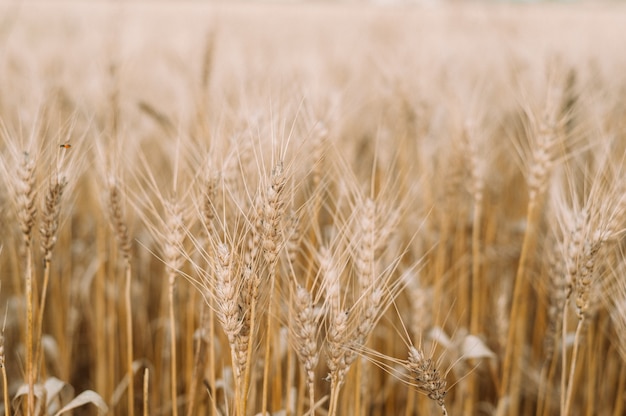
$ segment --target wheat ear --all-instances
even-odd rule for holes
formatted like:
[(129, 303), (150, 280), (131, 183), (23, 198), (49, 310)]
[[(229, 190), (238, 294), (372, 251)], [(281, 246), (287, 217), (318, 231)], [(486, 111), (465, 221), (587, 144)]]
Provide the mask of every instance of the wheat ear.
[(329, 416), (334, 416), (336, 413), (339, 392), (344, 382), (348, 367), (345, 357), (345, 344), (350, 337), (349, 333), (348, 318), (349, 312), (346, 310), (338, 310), (330, 316), (329, 328), (327, 334), (327, 364), (330, 372), (331, 392), (331, 399), (328, 412)]
[(176, 325), (175, 310), (175, 301), (176, 279), (178, 271), (181, 269), (184, 259), (181, 253), (184, 237), (183, 223), (184, 223), (183, 217), (179, 203), (174, 200), (166, 205), (166, 238), (164, 250), (164, 259), (166, 264), (168, 279), (169, 316), (170, 332), (170, 362), (171, 384), (172, 416), (178, 416), (177, 386), (178, 382), (177, 375)]
[(33, 295), (32, 236), (32, 230), (34, 226), (37, 212), (36, 206), (35, 163), (34, 159), (26, 151), (16, 174), (18, 180), (16, 188), (17, 216), (22, 234), (25, 263), (24, 278), (26, 302), (26, 376), (28, 380), (29, 389), (28, 398), (28, 413), (33, 414), (35, 403), (34, 391), (35, 377), (33, 363), (33, 333), (34, 329), (33, 314)]
[(215, 251), (215, 279), (216, 315), (227, 337), (229, 343), (231, 355), (231, 360), (235, 381), (236, 402), (237, 414), (242, 414), (245, 400), (245, 392), (242, 378), (244, 370), (240, 358), (240, 340), (242, 329), (244, 325), (239, 304), (240, 292), (242, 288), (239, 280), (238, 273), (234, 267), (234, 262), (232, 256), (231, 251), (227, 245), (223, 243), (219, 243)]
[(124, 298), (126, 313), (126, 369), (129, 382), (127, 395), (128, 411), (130, 416), (134, 416), (134, 385), (133, 380), (134, 376), (133, 363), (134, 359), (133, 344), (133, 319), (131, 294), (132, 282), (131, 257), (131, 244), (127, 226), (125, 220), (122, 196), (118, 181), (114, 176), (111, 176), (108, 185), (108, 196), (109, 218), (118, 244), (118, 248), (124, 260), (125, 285)]
[(44, 275), (37, 318), (35, 322), (36, 331), (34, 341), (36, 348), (34, 364), (35, 378), (38, 378), (38, 374), (40, 367), (40, 361), (43, 355), (43, 351), (39, 348), (43, 329), (43, 321), (45, 306), (47, 298), (47, 292), (50, 276), (50, 271), (52, 255), (52, 250), (56, 244), (60, 209), (61, 198), (66, 185), (65, 177), (60, 177), (54, 171), (51, 175), (48, 187), (43, 204), (41, 224), (40, 223), (41, 245), (44, 261)]
[[(518, 408), (522, 366), (518, 362), (515, 366), (513, 362), (519, 360), (523, 355), (519, 350), (525, 343), (526, 330), (527, 302), (529, 287), (527, 276), (527, 271), (531, 266), (532, 254), (537, 244), (538, 224), (541, 214), (544, 196), (554, 165), (559, 137), (555, 105), (558, 100), (554, 97), (549, 97), (549, 102), (546, 108), (544, 119), (539, 125), (535, 145), (532, 150), (531, 161), (527, 179), (529, 191), (529, 198), (526, 216), (526, 227), (516, 273), (511, 304), (510, 318), (521, 317), (515, 325), (510, 324), (502, 369), (501, 396), (508, 394), (511, 408)], [(553, 90), (553, 95), (558, 94), (558, 90)]]
[[(574, 378), (580, 346), (582, 332), (590, 310), (590, 294), (592, 283), (598, 279), (596, 268), (600, 259), (599, 252), (602, 245), (607, 242), (606, 237), (611, 233), (606, 230), (597, 230), (592, 233), (590, 221), (596, 215), (590, 215), (587, 209), (583, 207), (575, 229), (575, 236), (568, 252), (568, 273), (570, 289), (568, 299), (572, 291), (576, 294), (575, 302), (578, 321), (575, 333), (569, 375), (567, 379), (567, 388), (563, 385), (561, 407), (562, 414), (570, 414), (573, 394)], [(567, 314), (564, 312), (563, 334), (565, 338), (566, 325), (565, 318)], [(563, 367), (565, 367), (565, 342), (563, 342)], [(561, 383), (566, 383), (564, 378)]]
[(261, 412), (265, 414), (267, 407), (267, 400), (272, 340), (273, 299), (274, 289), (276, 285), (276, 263), (281, 246), (283, 243), (283, 238), (280, 227), (280, 222), (283, 216), (284, 202), (284, 190), (286, 182), (285, 172), (282, 161), (279, 161), (272, 171), (271, 182), (266, 194), (263, 212), (262, 226), (262, 244), (264, 257), (269, 271), (270, 293), (267, 316), (265, 354), (264, 363), (262, 403)]
[(310, 292), (304, 287), (298, 285), (295, 291), (294, 304), (294, 319), (292, 329), (294, 335), (297, 355), (304, 367), (309, 393), (309, 409), (314, 409), (315, 371), (319, 357), (319, 353), (317, 341), (319, 330), (319, 321), (320, 315), (315, 312), (313, 301)]
[(432, 358), (428, 358), (417, 348), (412, 345), (409, 349), (408, 359), (406, 364), (407, 368), (411, 373), (412, 379), (416, 388), (427, 395), (430, 399), (436, 402), (440, 407), (444, 416), (448, 415), (445, 403), (445, 397), (447, 393), (447, 382), (441, 375)]
[[(193, 372), (189, 390), (189, 404), (187, 408), (187, 416), (194, 416), (199, 383), (206, 366), (207, 354), (208, 348), (208, 364), (211, 369), (215, 368), (215, 352), (214, 343), (215, 327), (214, 298), (209, 295), (205, 297), (206, 301), (201, 307), (200, 320), (200, 327), (203, 334), (198, 341), (195, 353)], [(218, 181), (218, 176), (210, 173), (205, 180), (205, 188), (202, 194), (201, 210), (202, 212), (202, 224), (204, 225), (207, 241), (209, 242), (214, 238), (215, 230), (214, 223), (216, 210), (215, 209), (215, 202), (217, 193)], [(216, 380), (215, 371), (210, 371), (209, 378), (209, 386), (211, 391), (215, 391)], [(213, 411), (216, 413), (216, 405), (215, 400), (212, 400)], [(205, 336), (210, 342), (205, 342)], [(210, 244), (206, 245), (211, 248)], [(208, 257), (210, 261), (210, 253)]]
[(327, 364), (329, 371), (329, 375), (327, 379), (331, 381), (331, 389), (329, 409), (329, 416), (334, 416), (336, 413), (339, 392), (344, 382), (347, 370), (345, 345), (350, 338), (348, 320), (348, 311), (342, 308), (341, 301), (340, 276), (330, 252), (327, 248), (323, 247), (319, 250), (320, 264), (320, 269), (326, 293), (326, 302), (328, 325), (326, 341)]

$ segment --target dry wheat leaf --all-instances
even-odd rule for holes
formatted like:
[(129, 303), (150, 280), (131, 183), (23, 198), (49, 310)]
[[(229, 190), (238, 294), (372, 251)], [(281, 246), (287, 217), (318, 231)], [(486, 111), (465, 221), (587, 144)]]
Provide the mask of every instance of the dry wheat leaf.
[(72, 400), (65, 406), (56, 413), (55, 416), (58, 416), (68, 411), (72, 410), (90, 403), (96, 406), (99, 414), (104, 414), (108, 412), (108, 407), (100, 395), (95, 392), (91, 390), (86, 390), (80, 394)]
[(44, 388), (46, 392), (46, 406), (47, 414), (52, 414), (65, 403), (68, 403), (74, 396), (74, 388), (69, 384), (55, 377), (50, 377), (44, 381)]
[(487, 347), (483, 341), (478, 337), (474, 335), (467, 335), (464, 339), (461, 347), (461, 351), (463, 356), (469, 359), (484, 358), (496, 358), (495, 353)]

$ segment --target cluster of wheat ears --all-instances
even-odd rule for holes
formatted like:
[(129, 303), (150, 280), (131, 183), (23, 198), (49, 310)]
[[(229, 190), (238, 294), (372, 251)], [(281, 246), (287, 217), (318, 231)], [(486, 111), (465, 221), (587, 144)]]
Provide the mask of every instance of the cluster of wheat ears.
[(623, 252), (626, 223), (626, 82), (618, 21), (625, 11), (615, 6), (541, 9), (537, 6), (389, 9), (344, 6), (266, 6), (110, 4), (54, 6), (26, 4), (3, 6), (0, 36), (0, 334), (1, 412), (6, 415), (112, 414), (117, 415), (539, 415), (623, 415), (626, 411), (626, 257)]

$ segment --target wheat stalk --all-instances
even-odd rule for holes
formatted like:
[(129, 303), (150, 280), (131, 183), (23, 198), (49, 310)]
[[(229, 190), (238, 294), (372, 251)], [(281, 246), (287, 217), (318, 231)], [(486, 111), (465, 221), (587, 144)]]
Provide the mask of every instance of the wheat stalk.
[[(537, 243), (538, 235), (538, 223), (541, 216), (544, 196), (551, 175), (555, 164), (557, 148), (560, 139), (558, 121), (559, 88), (553, 85), (544, 112), (544, 117), (538, 125), (535, 142), (532, 150), (527, 180), (529, 197), (526, 215), (526, 227), (514, 282), (513, 294), (511, 304), (510, 317), (526, 316), (528, 291), (527, 271), (531, 266), (530, 261)], [(518, 408), (522, 366), (519, 361), (522, 355), (519, 349), (525, 342), (526, 330), (526, 321), (522, 318), (517, 325), (509, 325), (509, 329), (502, 371), (502, 381), (501, 396), (509, 394), (510, 406), (514, 408)]]
[[(207, 346), (208, 348), (208, 364), (209, 368), (215, 368), (215, 341), (214, 343), (215, 329), (214, 298), (208, 291), (205, 295), (205, 303), (201, 306), (200, 331), (203, 333), (199, 340), (195, 353), (193, 372), (189, 393), (189, 405), (187, 409), (187, 416), (194, 416), (196, 407), (196, 399), (198, 394), (200, 378), (205, 370), (207, 358)], [(214, 223), (217, 211), (216, 206), (215, 207), (219, 181), (216, 174), (212, 173), (205, 180), (204, 188), (201, 205), (202, 209), (202, 223), (205, 229), (207, 241), (207, 246), (211, 248), (210, 242), (217, 237)], [(215, 391), (216, 381), (215, 372), (211, 371), (209, 377), (209, 386), (211, 391)], [(209, 267), (212, 267), (211, 256), (209, 253), (207, 261)], [(213, 411), (216, 412), (216, 403), (213, 399)], [(209, 342), (204, 341), (208, 338)]]
[[(3, 397), (3, 401), (5, 408), (5, 416), (11, 416), (10, 401), (8, 381), (6, 366), (5, 344), (5, 340), (6, 316), (5, 312), (2, 328), (0, 332), (0, 372), (2, 373)], [(0, 245), (0, 253), (2, 252), (2, 248)]]

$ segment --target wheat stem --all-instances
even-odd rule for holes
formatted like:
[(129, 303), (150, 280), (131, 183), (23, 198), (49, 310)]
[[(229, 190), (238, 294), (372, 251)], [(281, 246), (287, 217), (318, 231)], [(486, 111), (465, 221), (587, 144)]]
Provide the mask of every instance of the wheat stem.
[[(8, 379), (6, 369), (5, 342), (5, 336), (4, 336), (6, 325), (6, 311), (5, 315), (2, 328), (0, 332), (0, 371), (2, 375), (3, 396), (3, 400), (5, 412), (5, 416), (11, 416), (11, 407), (10, 405)], [(2, 251), (0, 246), (0, 252)]]
[(566, 415), (570, 414), (574, 384), (574, 376), (576, 368), (578, 357), (580, 338), (584, 325), (584, 316), (579, 319), (575, 334), (574, 342), (570, 366), (569, 369), (569, 374), (567, 386), (564, 398), (562, 403), (561, 414)]
[(143, 416), (147, 416), (150, 414), (149, 407), (149, 370), (147, 367), (144, 371), (143, 390)]
[(130, 416), (134, 416), (134, 371), (133, 364), (134, 360), (133, 347), (133, 323), (132, 300), (132, 277), (131, 268), (129, 260), (126, 260), (125, 267), (125, 283), (124, 298), (126, 313), (126, 355), (127, 359), (126, 364), (126, 369), (129, 382), (128, 387), (128, 411)]

